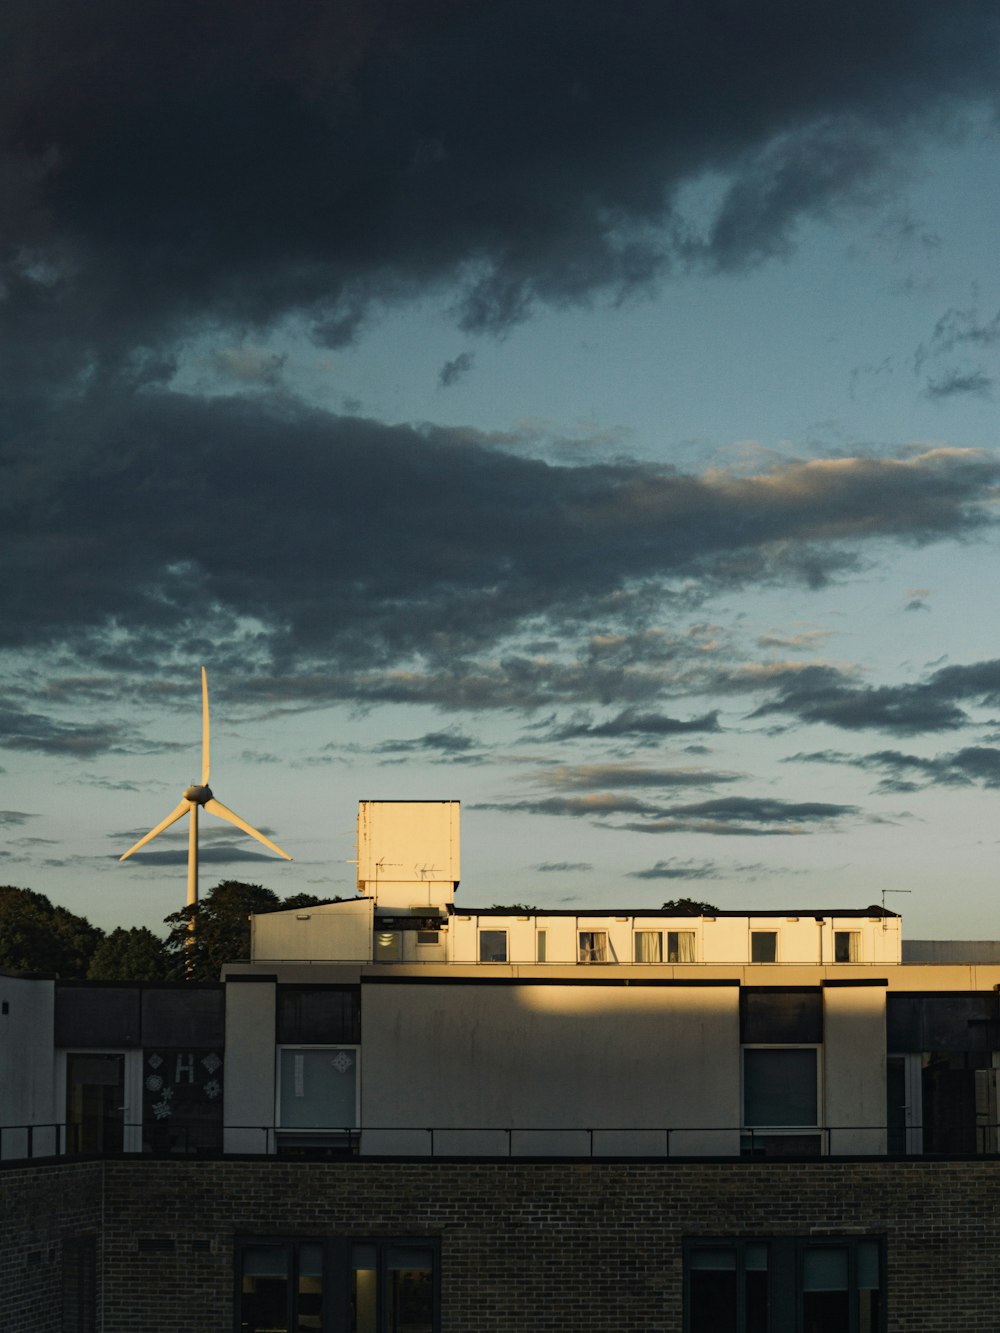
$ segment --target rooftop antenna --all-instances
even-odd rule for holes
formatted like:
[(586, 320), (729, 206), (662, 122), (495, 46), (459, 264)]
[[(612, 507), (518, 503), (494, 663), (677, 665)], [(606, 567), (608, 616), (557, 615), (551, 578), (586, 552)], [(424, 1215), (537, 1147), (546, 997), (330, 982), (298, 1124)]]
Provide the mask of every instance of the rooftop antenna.
[(912, 890), (890, 889), (883, 888), (881, 892), (882, 918), (881, 929), (885, 932), (887, 928), (885, 915), (886, 905), (885, 901), (887, 893), (902, 894), (911, 894)]
[[(201, 808), (230, 823), (250, 835), (288, 861), (293, 859), (272, 841), (217, 800), (208, 784), (210, 773), (210, 733), (207, 676), (204, 665), (201, 669), (202, 697), (202, 771), (200, 783), (192, 783), (184, 792), (181, 801), (171, 813), (120, 857), (118, 861), (124, 861), (185, 815), (190, 813), (187, 877), (187, 906), (194, 909), (198, 902), (198, 815)], [(195, 913), (191, 912), (188, 924), (191, 939), (195, 930)]]

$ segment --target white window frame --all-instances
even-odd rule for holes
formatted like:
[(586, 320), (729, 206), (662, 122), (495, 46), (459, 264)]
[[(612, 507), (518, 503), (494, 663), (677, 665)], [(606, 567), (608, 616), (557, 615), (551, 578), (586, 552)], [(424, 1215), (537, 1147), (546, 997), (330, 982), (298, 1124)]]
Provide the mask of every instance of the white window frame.
[[(331, 1044), (288, 1043), (276, 1045), (274, 1111), (275, 1129), (287, 1135), (313, 1135), (351, 1132), (361, 1129), (361, 1046), (343, 1043)], [(286, 1051), (327, 1051), (331, 1052), (348, 1051), (354, 1055), (356, 1067), (354, 1125), (302, 1126), (283, 1126), (281, 1116), (281, 1088), (282, 1054)]]
[[(577, 928), (577, 961), (584, 965), (605, 965), (615, 961), (611, 945), (610, 932), (606, 929)], [(604, 957), (600, 959), (595, 959), (591, 957), (585, 958), (582, 940), (583, 935), (602, 936), (604, 941)]]
[[(693, 952), (694, 956), (689, 962), (696, 962), (698, 957), (698, 936), (697, 931), (689, 928), (670, 930), (665, 932), (667, 939), (667, 946), (665, 951), (666, 961), (670, 962), (669, 938), (672, 933), (678, 936), (684, 935), (690, 936), (693, 942)], [(681, 961), (679, 958), (674, 965), (687, 965), (688, 960)], [(678, 953), (680, 952), (678, 942)]]
[[(751, 966), (764, 966), (773, 965), (780, 962), (780, 941), (781, 933), (778, 929), (756, 928), (750, 928), (750, 937), (749, 962)], [(753, 938), (758, 935), (773, 935), (775, 944), (775, 955), (773, 961), (757, 962), (753, 959)]]
[[(477, 960), (480, 964), (488, 966), (503, 965), (510, 963), (510, 931), (505, 927), (492, 927), (479, 925), (477, 932)], [(482, 957), (483, 948), (482, 943), (483, 933), (500, 934), (504, 935), (504, 956), (503, 960), (491, 959), (487, 960)]]
[(143, 1127), (143, 1048), (127, 1048), (108, 1046), (84, 1047), (59, 1048), (57, 1052), (55, 1086), (55, 1105), (59, 1112), (57, 1118), (64, 1140), (62, 1151), (66, 1150), (65, 1137), (68, 1133), (67, 1120), (67, 1068), (69, 1056), (84, 1055), (101, 1055), (124, 1056), (123, 1075), (124, 1115), (123, 1152), (142, 1152)]
[[(856, 964), (861, 962), (862, 942), (861, 936), (862, 932), (856, 929), (844, 929), (838, 928), (833, 931), (834, 939), (834, 964), (843, 965)], [(837, 960), (836, 953), (838, 936), (847, 936), (851, 942), (848, 947), (848, 954), (852, 952), (856, 955), (845, 960)]]
[[(650, 963), (665, 962), (663, 938), (665, 932), (657, 929), (644, 927), (633, 930), (633, 962), (643, 965), (650, 965)], [(660, 944), (659, 948), (660, 958), (656, 960), (641, 960), (636, 956), (638, 952), (638, 939), (640, 935), (646, 936), (651, 935), (659, 937)]]

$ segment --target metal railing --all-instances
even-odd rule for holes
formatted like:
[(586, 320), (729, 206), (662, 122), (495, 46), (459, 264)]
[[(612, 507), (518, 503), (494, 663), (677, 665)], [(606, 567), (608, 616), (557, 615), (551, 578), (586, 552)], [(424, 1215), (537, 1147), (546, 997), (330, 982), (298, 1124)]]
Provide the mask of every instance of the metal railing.
[(302, 1130), (270, 1125), (145, 1125), (114, 1120), (89, 1126), (63, 1122), (0, 1126), (0, 1162), (82, 1155), (141, 1155), (171, 1158), (205, 1156), (310, 1156), (472, 1158), (620, 1158), (673, 1159), (703, 1157), (781, 1161), (843, 1156), (888, 1157), (952, 1157), (1000, 1155), (1000, 1124), (979, 1122), (945, 1138), (929, 1126), (861, 1125), (808, 1127), (682, 1126), (665, 1127), (483, 1126), (365, 1126)]

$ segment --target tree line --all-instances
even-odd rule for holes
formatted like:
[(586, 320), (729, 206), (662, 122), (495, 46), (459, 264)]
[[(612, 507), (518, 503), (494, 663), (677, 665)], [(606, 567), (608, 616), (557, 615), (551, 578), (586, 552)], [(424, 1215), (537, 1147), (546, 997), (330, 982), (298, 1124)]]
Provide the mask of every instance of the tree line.
[[(282, 899), (263, 885), (225, 879), (204, 894), (195, 909), (186, 907), (164, 918), (169, 931), (163, 940), (146, 927), (119, 927), (107, 933), (84, 917), (53, 904), (44, 894), (14, 886), (0, 886), (0, 967), (68, 980), (123, 981), (218, 980), (223, 963), (250, 958), (250, 914), (321, 905), (341, 898), (322, 899), (302, 892)], [(194, 915), (197, 927), (192, 937), (189, 924)]]

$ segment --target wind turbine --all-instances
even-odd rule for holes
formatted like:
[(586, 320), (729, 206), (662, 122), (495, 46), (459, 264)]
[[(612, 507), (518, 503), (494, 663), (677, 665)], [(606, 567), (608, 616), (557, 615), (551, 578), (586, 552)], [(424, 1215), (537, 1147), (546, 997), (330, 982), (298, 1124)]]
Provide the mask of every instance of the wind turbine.
[[(180, 802), (172, 812), (118, 859), (124, 861), (185, 815), (190, 813), (188, 853), (187, 906), (196, 907), (198, 900), (198, 815), (201, 808), (234, 825), (289, 861), (293, 859), (272, 841), (218, 801), (208, 785), (210, 772), (210, 734), (207, 678), (206, 669), (201, 667), (202, 695), (202, 771), (200, 783), (194, 783), (186, 789)], [(193, 932), (195, 925), (193, 914), (188, 927)]]

